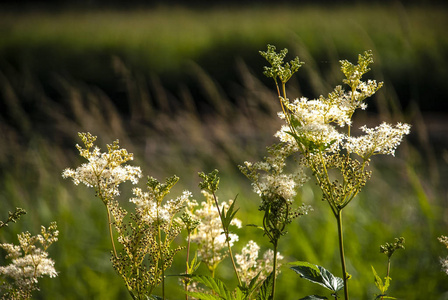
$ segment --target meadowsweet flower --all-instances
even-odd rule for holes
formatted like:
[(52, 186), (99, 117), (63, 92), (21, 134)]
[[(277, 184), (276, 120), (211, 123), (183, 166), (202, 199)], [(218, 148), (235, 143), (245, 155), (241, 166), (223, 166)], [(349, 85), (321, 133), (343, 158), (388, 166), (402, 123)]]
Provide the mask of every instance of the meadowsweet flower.
[(81, 183), (89, 187), (95, 188), (98, 196), (106, 203), (110, 200), (119, 195), (119, 185), (126, 181), (130, 181), (135, 185), (142, 176), (140, 167), (129, 166), (124, 164), (133, 159), (133, 153), (128, 153), (126, 149), (120, 149), (118, 140), (111, 145), (107, 145), (108, 152), (102, 153), (100, 149), (93, 144), (97, 138), (89, 133), (80, 133), (79, 135), (84, 143), (84, 148), (76, 144), (81, 156), (89, 161), (83, 164), (74, 170), (69, 168), (65, 169), (62, 174), (63, 178), (72, 178), (73, 182), (77, 185)]
[(296, 172), (288, 174), (283, 172), (286, 164), (285, 160), (290, 154), (291, 149), (288, 152), (287, 147), (281, 147), (277, 146), (269, 149), (271, 156), (265, 158), (265, 161), (257, 162), (253, 163), (249, 162), (245, 162), (244, 166), (240, 166), (240, 170), (251, 180), (254, 191), (262, 198), (271, 197), (281, 197), (290, 203), (292, 203), (298, 188), (304, 184), (308, 179), (308, 178), (301, 167), (296, 170)]
[[(442, 267), (442, 271), (446, 273), (448, 276), (448, 257), (444, 257), (446, 258), (440, 258), (440, 262)], [(446, 236), (442, 236), (437, 239), (448, 248), (448, 237)]]
[(130, 202), (134, 203), (141, 212), (140, 217), (148, 224), (159, 224), (163, 229), (167, 229), (168, 226), (170, 226), (171, 222), (177, 213), (181, 211), (185, 206), (192, 194), (188, 191), (184, 191), (182, 195), (174, 199), (167, 201), (164, 205), (160, 205), (157, 200), (151, 192), (144, 192), (139, 188), (134, 188), (133, 192), (136, 197), (130, 199)]
[[(247, 284), (258, 274), (260, 274), (258, 278), (257, 282), (261, 282), (272, 272), (273, 254), (274, 252), (270, 249), (266, 251), (261, 259), (259, 259), (259, 252), (260, 248), (255, 241), (250, 240), (242, 249), (241, 254), (235, 254), (236, 263), (238, 264), (238, 271), (240, 275), (241, 280)], [(277, 253), (277, 259), (282, 261), (283, 256)], [(280, 264), (277, 264), (277, 273), (281, 272), (279, 271)]]
[(48, 276), (51, 278), (58, 276), (54, 266), (54, 261), (48, 257), (47, 249), (53, 243), (57, 241), (57, 237), (59, 233), (55, 221), (47, 228), (42, 226), (40, 234), (33, 236), (28, 232), (22, 233), (18, 235), (19, 245), (15, 245), (6, 243), (0, 245), (7, 252), (6, 259), (11, 259), (12, 262), (6, 266), (0, 266), (0, 274), (13, 281), (5, 285), (6, 289), (6, 297), (27, 299), (31, 297), (32, 291), (37, 290), (38, 279), (44, 276)]
[(401, 142), (404, 135), (410, 134), (410, 126), (407, 124), (399, 123), (395, 126), (383, 122), (382, 124), (372, 129), (362, 125), (360, 129), (366, 134), (358, 137), (348, 137), (344, 147), (348, 152), (355, 153), (365, 160), (367, 160), (370, 156), (378, 154), (386, 154), (394, 156), (396, 148)]
[[(222, 251), (227, 247), (226, 238), (223, 231), (220, 217), (214, 201), (213, 195), (206, 191), (202, 191), (202, 193), (205, 197), (206, 201), (201, 202), (194, 213), (201, 221), (196, 230), (191, 236), (191, 241), (198, 244), (198, 256), (207, 266), (212, 273), (212, 275), (218, 264), (227, 256)], [(229, 235), (231, 247), (239, 239), (238, 235), (234, 233), (230, 233)], [(241, 221), (236, 218), (233, 218), (230, 224), (239, 228), (241, 227)], [(221, 202), (221, 209), (228, 209), (232, 203), (231, 202)]]

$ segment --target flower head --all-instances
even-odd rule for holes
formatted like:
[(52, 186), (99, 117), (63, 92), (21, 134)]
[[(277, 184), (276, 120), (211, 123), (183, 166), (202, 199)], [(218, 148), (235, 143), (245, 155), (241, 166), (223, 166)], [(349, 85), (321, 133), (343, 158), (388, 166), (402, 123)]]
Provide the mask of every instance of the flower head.
[(133, 153), (128, 153), (126, 149), (120, 149), (118, 140), (111, 145), (107, 145), (108, 152), (102, 153), (100, 149), (93, 144), (97, 138), (89, 133), (80, 133), (79, 135), (84, 143), (84, 148), (78, 145), (77, 146), (81, 156), (89, 161), (83, 164), (74, 170), (69, 168), (65, 169), (61, 175), (65, 178), (72, 178), (76, 185), (82, 183), (90, 187), (94, 187), (98, 195), (105, 203), (119, 195), (119, 185), (126, 181), (130, 181), (135, 185), (142, 176), (140, 167), (135, 167), (123, 164), (133, 159)]
[(8, 253), (5, 259), (11, 259), (12, 261), (8, 266), (0, 266), (0, 275), (4, 275), (12, 279), (13, 283), (6, 286), (7, 294), (15, 294), (19, 293), (26, 298), (30, 298), (32, 291), (37, 289), (38, 278), (45, 276), (52, 278), (58, 276), (54, 266), (54, 261), (48, 257), (48, 252), (46, 251), (51, 244), (57, 241), (57, 237), (59, 233), (55, 221), (47, 228), (42, 226), (40, 234), (33, 236), (28, 232), (22, 233), (18, 235), (19, 245), (15, 245), (6, 243), (0, 245)]
[[(263, 281), (272, 271), (273, 265), (272, 266), (274, 253), (271, 249), (268, 249), (259, 260), (259, 252), (260, 248), (255, 241), (250, 240), (242, 249), (241, 254), (236, 254), (235, 256), (236, 262), (238, 266), (238, 271), (240, 275), (242, 280), (248, 285), (252, 279), (259, 274), (257, 282)], [(277, 259), (282, 261), (283, 256), (277, 253)], [(277, 268), (277, 272), (279, 272), (279, 268)], [(280, 264), (276, 265), (279, 267)]]
[(404, 135), (410, 134), (410, 125), (401, 123), (398, 123), (395, 127), (386, 123), (383, 123), (373, 129), (362, 126), (360, 129), (366, 134), (358, 137), (348, 137), (344, 147), (348, 152), (355, 153), (365, 160), (369, 159), (372, 155), (381, 154), (386, 154), (394, 156), (396, 148), (401, 142)]

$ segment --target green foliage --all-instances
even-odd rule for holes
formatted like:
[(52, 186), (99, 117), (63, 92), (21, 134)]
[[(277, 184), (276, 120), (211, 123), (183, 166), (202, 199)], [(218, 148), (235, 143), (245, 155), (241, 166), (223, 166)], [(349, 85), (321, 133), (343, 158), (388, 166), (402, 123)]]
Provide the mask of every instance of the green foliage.
[(401, 238), (395, 238), (395, 242), (393, 243), (386, 243), (385, 245), (381, 245), (380, 248), (380, 252), (385, 254), (389, 259), (393, 255), (396, 250), (401, 249), (405, 249), (404, 245), (405, 241), (405, 238), (403, 237), (399, 237)]
[(243, 295), (239, 287), (236, 288), (235, 292), (231, 292), (224, 283), (220, 280), (207, 275), (189, 275), (187, 276), (198, 282), (203, 284), (214, 292), (213, 294), (209, 294), (204, 292), (188, 292), (187, 295), (195, 297), (199, 299), (210, 300), (243, 300)]
[(257, 296), (256, 300), (269, 300), (271, 297), (274, 281), (274, 272), (271, 272), (271, 273), (263, 282), (260, 288), (259, 294)]
[(388, 276), (387, 275), (384, 279), (384, 284), (383, 281), (378, 275), (376, 271), (372, 265), (372, 271), (374, 275), (374, 279), (376, 287), (379, 289), (380, 293), (378, 296), (377, 294), (375, 299), (397, 299), (392, 297), (386, 296), (386, 293), (390, 285), (391, 278)]
[(201, 179), (203, 179), (203, 181), (199, 183), (199, 187), (204, 190), (207, 190), (213, 194), (214, 192), (215, 194), (219, 187), (219, 179), (218, 175), (219, 171), (216, 169), (211, 172), (212, 173), (206, 174), (203, 172), (199, 172), (198, 174)]
[[(343, 279), (335, 276), (330, 272), (323, 267), (306, 262), (295, 262), (290, 264), (292, 265), (291, 269), (300, 275), (300, 277), (308, 280), (314, 283), (316, 283), (324, 287), (333, 292), (334, 295), (337, 295), (337, 292), (344, 288), (344, 284)], [(334, 297), (337, 298), (337, 296)]]
[(160, 203), (163, 199), (170, 191), (177, 182), (178, 182), (179, 178), (175, 175), (172, 176), (167, 178), (166, 177), (165, 183), (161, 183), (156, 179), (152, 177), (148, 177), (147, 186), (149, 190), (154, 196), (157, 200)]
[[(236, 210), (234, 209), (237, 197), (235, 197), (235, 198), (232, 202), (228, 210), (226, 212), (225, 207), (222, 208), (221, 215), (222, 225), (225, 232), (230, 232), (229, 228), (231, 224), (231, 223), (239, 209), (238, 207)], [(227, 237), (227, 241), (230, 241), (230, 239), (231, 238)]]
[(284, 59), (288, 53), (288, 49), (284, 49), (277, 53), (276, 51), (276, 47), (272, 45), (267, 45), (267, 51), (260, 51), (259, 53), (267, 60), (271, 67), (264, 67), (264, 71), (263, 73), (266, 77), (273, 78), (276, 82), (278, 77), (283, 84), (289, 81), (293, 74), (297, 72), (300, 67), (305, 63), (300, 61), (298, 57), (297, 57), (292, 60), (288, 63), (284, 63)]
[(8, 214), (8, 219), (5, 221), (1, 221), (0, 219), (0, 228), (8, 226), (8, 223), (11, 222), (15, 223), (16, 222), (20, 219), (20, 216), (26, 214), (26, 212), (24, 209), (20, 208), (16, 208), (14, 212), (9, 211)]

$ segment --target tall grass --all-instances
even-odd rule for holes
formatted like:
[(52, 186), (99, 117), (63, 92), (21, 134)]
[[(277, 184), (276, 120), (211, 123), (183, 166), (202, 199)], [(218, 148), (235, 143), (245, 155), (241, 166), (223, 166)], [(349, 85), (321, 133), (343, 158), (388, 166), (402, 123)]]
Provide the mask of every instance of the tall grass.
[[(336, 67), (343, 51), (353, 56), (368, 44), (381, 54), (378, 64), (374, 64), (374, 77), (382, 76), (385, 69), (402, 68), (406, 55), (402, 57), (388, 43), (406, 46), (405, 42), (383, 38), (398, 35), (410, 42), (413, 53), (422, 51), (424, 43), (439, 50), (439, 33), (423, 29), (428, 20), (415, 9), (406, 10), (408, 23), (402, 24), (382, 9), (384, 19), (372, 21), (363, 7), (340, 9), (302, 8), (285, 15), (285, 10), (252, 9), (249, 19), (247, 10), (199, 12), (181, 8), (134, 12), (132, 18), (115, 12), (66, 13), (50, 17), (45, 13), (33, 13), (22, 16), (3, 16), (0, 28), (8, 28), (0, 48), (6, 53), (19, 45), (38, 48), (45, 43), (56, 43), (75, 53), (90, 52), (108, 45), (126, 58), (115, 57), (112, 64), (116, 86), (121, 91), (119, 99), (113, 99), (95, 84), (89, 84), (62, 73), (54, 74), (49, 90), (39, 76), (10, 64), (4, 65), (0, 72), (0, 88), (3, 100), (0, 124), (0, 213), (4, 216), (17, 205), (29, 211), (21, 221), (2, 231), (0, 242), (13, 241), (16, 233), (26, 230), (34, 232), (43, 224), (56, 220), (61, 233), (60, 240), (50, 251), (60, 275), (55, 279), (43, 280), (35, 299), (125, 299), (126, 291), (110, 265), (106, 218), (102, 206), (88, 189), (76, 188), (59, 176), (64, 167), (78, 165), (79, 161), (74, 145), (78, 131), (88, 131), (99, 136), (102, 145), (118, 138), (123, 147), (136, 154), (136, 162), (146, 174), (160, 178), (176, 174), (181, 177), (178, 189), (190, 189), (200, 201), (197, 172), (219, 168), (222, 174), (220, 196), (224, 200), (238, 194), (239, 218), (251, 223), (259, 223), (258, 201), (249, 184), (236, 167), (244, 161), (260, 159), (265, 153), (264, 147), (276, 142), (273, 135), (280, 123), (275, 114), (279, 109), (273, 87), (264, 85), (260, 69), (253, 69), (241, 60), (237, 60), (231, 93), (198, 63), (202, 55), (212, 56), (224, 39), (246, 40), (256, 46), (270, 38), (288, 40), (295, 52), (307, 63), (302, 76), (312, 80), (296, 82), (289, 94), (309, 93), (309, 97), (317, 97), (343, 78)], [(400, 102), (386, 78), (386, 86), (373, 101), (378, 112), (369, 111), (360, 117), (358, 124), (375, 124), (377, 119), (399, 119), (413, 124), (413, 134), (394, 160), (376, 159), (373, 164), (375, 175), (365, 190), (346, 212), (346, 246), (348, 271), (353, 277), (351, 288), (355, 299), (368, 299), (375, 292), (370, 265), (384, 274), (386, 262), (378, 246), (398, 236), (406, 237), (406, 250), (396, 255), (393, 261), (391, 294), (402, 299), (447, 299), (446, 277), (440, 270), (438, 257), (446, 254), (435, 238), (448, 232), (447, 190), (443, 181), (446, 171), (446, 150), (434, 151), (426, 125), (418, 110), (409, 108), (404, 116), (397, 113)], [(313, 185), (306, 185), (297, 199), (314, 206), (314, 212), (292, 225), (279, 250), (289, 260), (306, 260), (338, 271), (336, 233), (330, 212)], [(157, 70), (180, 68), (185, 57), (189, 57), (189, 79), (199, 90), (191, 90), (187, 83), (178, 82), (169, 90), (157, 75), (147, 73), (135, 65), (146, 63)], [(298, 278), (285, 268), (278, 281), (278, 299), (295, 299), (320, 291)], [(235, 246), (236, 251), (257, 234), (250, 227), (240, 231), (241, 243)], [(433, 22), (445, 22), (440, 11), (429, 9)], [(382, 38), (374, 36), (379, 23), (388, 23), (388, 31), (381, 30)], [(423, 21), (423, 27), (403, 35), (404, 26), (414, 26)], [(319, 61), (320, 51), (326, 51), (328, 60), (324, 65)], [(168, 284), (176, 291), (177, 277), (168, 277)], [(223, 264), (220, 274), (230, 274), (230, 264)], [(351, 23), (339, 22), (346, 14), (353, 15)], [(170, 276), (184, 271), (179, 262)], [(181, 286), (170, 299), (181, 299)], [(120, 199), (125, 204), (129, 190)], [(198, 95), (205, 101), (200, 103), (194, 98)], [(239, 55), (236, 46), (232, 55)], [(315, 35), (316, 31), (330, 34)], [(328, 22), (314, 22), (322, 18)]]

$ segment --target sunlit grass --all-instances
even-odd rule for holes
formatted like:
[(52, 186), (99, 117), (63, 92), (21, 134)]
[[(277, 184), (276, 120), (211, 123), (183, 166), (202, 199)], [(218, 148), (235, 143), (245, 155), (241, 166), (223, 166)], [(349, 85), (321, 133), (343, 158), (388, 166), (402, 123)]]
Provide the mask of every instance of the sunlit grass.
[(250, 46), (257, 47), (265, 45), (267, 41), (287, 43), (296, 39), (305, 44), (311, 53), (325, 53), (327, 46), (331, 45), (347, 53), (357, 53), (364, 50), (366, 46), (375, 47), (380, 56), (388, 62), (394, 61), (400, 66), (403, 59), (412, 59), (403, 55), (411, 50), (416, 53), (432, 51), (445, 48), (448, 44), (448, 39), (444, 33), (447, 26), (446, 10), (442, 8), (420, 7), (405, 7), (392, 4), (388, 6), (368, 6), (360, 5), (336, 7), (295, 6), (291, 7), (234, 7), (227, 9), (189, 9), (181, 7), (160, 7), (152, 9), (131, 10), (123, 12), (110, 10), (55, 12), (1, 13), (0, 24), (2, 31), (0, 50), (21, 48), (24, 52), (28, 49), (50, 48), (57, 45), (66, 57), (90, 51), (115, 51), (132, 59), (135, 64), (146, 64), (157, 71), (180, 68), (184, 59), (198, 59), (218, 46), (240, 42), (242, 48)]

